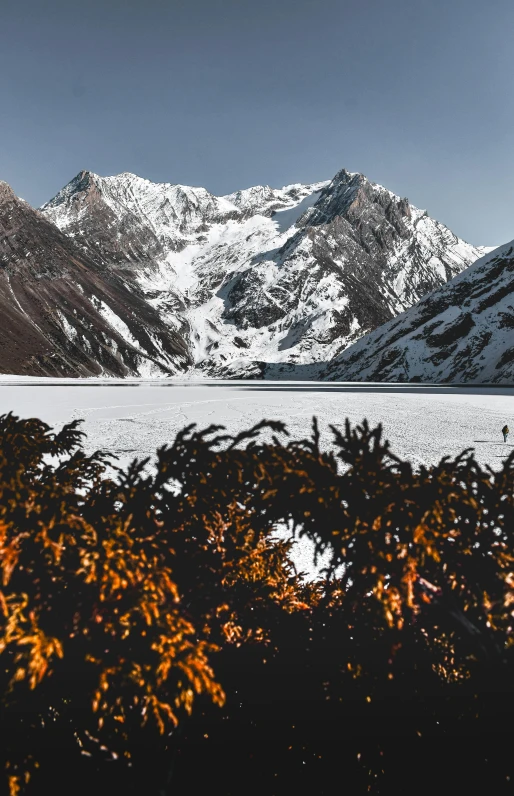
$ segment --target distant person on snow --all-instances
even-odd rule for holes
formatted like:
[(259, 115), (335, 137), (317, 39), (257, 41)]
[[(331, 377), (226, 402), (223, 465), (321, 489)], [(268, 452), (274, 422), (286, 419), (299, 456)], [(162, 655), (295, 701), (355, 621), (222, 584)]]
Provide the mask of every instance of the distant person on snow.
[(504, 439), (504, 443), (507, 442), (507, 438), (509, 433), (510, 433), (509, 429), (507, 425), (506, 425), (502, 428), (502, 432)]

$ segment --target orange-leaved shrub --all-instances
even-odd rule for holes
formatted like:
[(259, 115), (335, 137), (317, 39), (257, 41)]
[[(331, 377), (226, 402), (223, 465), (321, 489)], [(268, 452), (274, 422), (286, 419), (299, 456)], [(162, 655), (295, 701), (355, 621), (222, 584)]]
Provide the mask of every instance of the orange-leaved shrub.
[[(0, 417), (0, 726), (7, 793), (78, 793), (187, 794), (209, 787), (218, 793), (330, 793), (336, 777), (348, 793), (393, 793), (436, 788), (443, 793), (470, 786), (509, 793), (513, 782), (510, 718), (514, 704), (512, 629), (514, 601), (514, 456), (507, 457), (498, 473), (479, 466), (470, 451), (419, 471), (393, 455), (379, 428), (333, 428), (333, 450), (321, 450), (316, 421), (310, 439), (288, 441), (284, 425), (266, 421), (235, 437), (214, 426), (200, 432), (190, 425), (148, 460), (119, 469), (105, 453), (84, 454), (77, 422), (54, 434), (42, 421)], [(307, 583), (291, 564), (291, 541), (280, 541), (275, 532), (284, 527), (309, 538), (331, 561), (323, 579)]]

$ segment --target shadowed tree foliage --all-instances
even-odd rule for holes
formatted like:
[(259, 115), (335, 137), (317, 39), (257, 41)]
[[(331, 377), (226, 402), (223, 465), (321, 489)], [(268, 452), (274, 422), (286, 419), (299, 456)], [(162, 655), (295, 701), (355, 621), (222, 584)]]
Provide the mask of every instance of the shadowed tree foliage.
[[(507, 457), (498, 473), (479, 466), (470, 451), (417, 471), (391, 453), (379, 427), (333, 428), (333, 450), (321, 451), (316, 421), (310, 439), (289, 441), (283, 424), (264, 421), (243, 434), (231, 436), (215, 425), (199, 433), (192, 425), (159, 450), (153, 463), (135, 461), (124, 471), (102, 452), (88, 457), (81, 448), (82, 433), (75, 422), (56, 433), (39, 420), (20, 420), (10, 414), (0, 418), (0, 725), (6, 794), (66, 793), (191, 794), (207, 787), (220, 794), (350, 793), (454, 792), (466, 787), (511, 794), (514, 781), (512, 716), (514, 707), (513, 615), (514, 595), (514, 455)], [(295, 536), (306, 535), (332, 560), (323, 580), (307, 583), (290, 563), (291, 542), (279, 541), (275, 532), (286, 525)]]

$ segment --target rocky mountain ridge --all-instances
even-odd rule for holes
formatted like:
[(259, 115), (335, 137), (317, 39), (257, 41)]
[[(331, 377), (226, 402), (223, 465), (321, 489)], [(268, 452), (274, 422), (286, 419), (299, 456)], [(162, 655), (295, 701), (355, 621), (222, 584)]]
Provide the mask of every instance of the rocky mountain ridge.
[(18, 198), (5, 182), (0, 182), (0, 311), (3, 317), (0, 332), (0, 372), (27, 375), (58, 376), (124, 376), (137, 374), (153, 376), (171, 375), (184, 371), (190, 364), (187, 346), (177, 333), (165, 326), (157, 312), (145, 300), (137, 283), (126, 280), (120, 273), (102, 268), (43, 215)]
[(369, 381), (413, 381), (443, 383), (514, 384), (514, 240), (479, 259), (455, 278), (421, 300), (418, 304), (368, 335), (336, 357), (324, 370), (323, 376), (330, 380)]

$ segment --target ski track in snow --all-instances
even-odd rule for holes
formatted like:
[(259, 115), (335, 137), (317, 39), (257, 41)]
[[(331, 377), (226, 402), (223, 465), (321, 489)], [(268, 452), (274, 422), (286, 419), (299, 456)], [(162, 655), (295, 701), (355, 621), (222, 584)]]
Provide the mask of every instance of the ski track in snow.
[[(322, 447), (330, 448), (331, 438), (330, 424), (343, 428), (347, 416), (354, 425), (366, 418), (372, 427), (382, 422), (385, 437), (390, 440), (392, 452), (411, 461), (414, 466), (435, 464), (444, 456), (455, 456), (472, 446), (480, 463), (498, 470), (514, 445), (514, 434), (508, 444), (503, 443), (500, 431), (505, 422), (514, 427), (514, 388), (478, 388), (424, 387), (385, 385), (267, 382), (186, 383), (169, 380), (150, 383), (72, 382), (57, 384), (49, 379), (24, 379), (2, 376), (0, 380), (0, 415), (10, 411), (21, 417), (38, 416), (56, 429), (73, 419), (84, 418), (83, 430), (88, 434), (83, 446), (88, 453), (101, 449), (117, 454), (119, 466), (125, 466), (135, 457), (152, 459), (157, 448), (172, 441), (177, 432), (192, 422), (201, 430), (211, 424), (224, 425), (229, 433), (236, 434), (265, 418), (284, 421), (292, 439), (310, 436), (312, 416), (318, 417)], [(294, 559), (298, 569), (313, 577), (326, 560), (313, 564), (312, 548), (305, 539), (296, 544)]]

